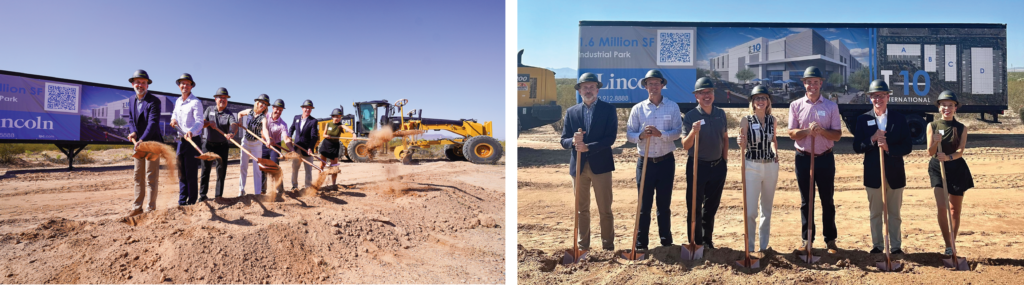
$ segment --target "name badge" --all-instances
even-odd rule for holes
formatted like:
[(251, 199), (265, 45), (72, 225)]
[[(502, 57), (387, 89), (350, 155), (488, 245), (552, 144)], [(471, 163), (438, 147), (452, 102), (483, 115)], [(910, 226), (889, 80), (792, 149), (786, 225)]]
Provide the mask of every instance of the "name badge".
[(867, 124), (869, 126), (874, 126), (876, 125), (876, 121), (872, 120), (870, 121), (868, 121)]
[(669, 120), (671, 119), (671, 115), (664, 115), (663, 118), (665, 120)]
[(751, 127), (753, 130), (759, 130), (761, 129), (761, 125), (759, 124), (752, 124)]
[(826, 111), (818, 111), (817, 114), (819, 117), (822, 116), (826, 116)]
[(938, 130), (939, 134), (944, 136), (944, 130)]
[(705, 121), (706, 120), (702, 119), (698, 122), (700, 122), (700, 125), (703, 125), (701, 126), (705, 125)]

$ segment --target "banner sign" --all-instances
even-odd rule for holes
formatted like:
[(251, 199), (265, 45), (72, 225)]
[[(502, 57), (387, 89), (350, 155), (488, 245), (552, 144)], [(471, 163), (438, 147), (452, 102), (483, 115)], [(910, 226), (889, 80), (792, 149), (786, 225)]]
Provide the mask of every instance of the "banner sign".
[(804, 96), (805, 91), (801, 80), (803, 72), (809, 66), (817, 66), (824, 75), (823, 96), (841, 104), (870, 104), (865, 93), (871, 80), (884, 79), (893, 91), (889, 104), (932, 105), (942, 91), (951, 90), (957, 93), (964, 104), (983, 105), (1006, 105), (1006, 26), (999, 24), (840, 24), (597, 22), (582, 21), (580, 25), (578, 73), (593, 72), (605, 86), (598, 93), (599, 99), (612, 103), (637, 103), (648, 98), (648, 92), (639, 82), (650, 69), (659, 69), (668, 81), (661, 91), (662, 95), (676, 103), (696, 103), (692, 93), (697, 77), (710, 77), (715, 84), (715, 103), (746, 103), (752, 87), (760, 85), (770, 89), (775, 103), (785, 103)]
[[(99, 84), (92, 84), (69, 80), (53, 80), (27, 75), (23, 76), (0, 73), (0, 141), (12, 140), (17, 141), (71, 141), (87, 143), (127, 143), (130, 97), (136, 93), (129, 87), (116, 87)], [(166, 143), (176, 141), (176, 131), (169, 125), (171, 113), (180, 95), (176, 96), (161, 92), (149, 91), (161, 101), (161, 107), (159, 127)], [(252, 105), (229, 102), (227, 108), (235, 112), (253, 107)], [(216, 105), (213, 99), (200, 98), (204, 108)]]

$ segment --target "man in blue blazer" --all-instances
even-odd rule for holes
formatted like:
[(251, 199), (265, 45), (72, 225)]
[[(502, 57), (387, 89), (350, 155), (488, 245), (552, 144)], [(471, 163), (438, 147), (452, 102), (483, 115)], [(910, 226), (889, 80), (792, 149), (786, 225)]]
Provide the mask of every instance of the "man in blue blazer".
[[(306, 99), (301, 106), (302, 110), (302, 115), (296, 115), (289, 128), (288, 136), (295, 138), (295, 144), (307, 150), (304, 152), (299, 149), (295, 151), (301, 155), (301, 159), (311, 162), (312, 150), (319, 139), (318, 120), (310, 115), (314, 108), (313, 101)], [(291, 177), (292, 185), (292, 190), (297, 189), (298, 168), (300, 163), (304, 166), (305, 172), (305, 177), (304, 187), (311, 187), (312, 175), (312, 169), (311, 164), (302, 163), (298, 160), (292, 159), (292, 173)]]
[[(153, 141), (163, 143), (158, 124), (161, 108), (160, 100), (148, 92), (148, 86), (152, 83), (146, 71), (140, 69), (136, 71), (129, 80), (137, 96), (132, 96), (129, 101), (129, 138), (137, 140), (136, 145), (142, 141)], [(131, 210), (128, 217), (143, 213), (143, 201), (148, 196), (149, 202), (145, 208), (145, 212), (155, 211), (158, 191), (158, 175), (160, 159), (149, 161), (144, 158), (134, 158), (134, 183), (135, 195)]]
[[(600, 218), (602, 245), (604, 250), (614, 251), (614, 239), (613, 216), (611, 208), (612, 196), (612, 173), (614, 166), (611, 147), (617, 135), (618, 121), (615, 109), (611, 104), (598, 100), (597, 95), (598, 91), (603, 85), (593, 73), (583, 73), (575, 87), (581, 97), (583, 102), (568, 108), (565, 117), (561, 144), (563, 148), (572, 150), (570, 156), (570, 176), (576, 177), (576, 160), (581, 159), (580, 177), (574, 180), (574, 186), (578, 189), (575, 203), (578, 210), (579, 232), (579, 247), (587, 251), (590, 247), (590, 187), (593, 186)], [(577, 157), (577, 151), (582, 151), (582, 157)], [(583, 128), (583, 132), (576, 131)], [(580, 185), (575, 185), (576, 180)]]
[[(870, 85), (868, 95), (873, 106), (872, 110), (858, 116), (854, 136), (853, 148), (856, 153), (864, 153), (864, 184), (868, 195), (870, 214), (870, 224), (873, 247), (870, 253), (874, 254), (881, 253), (884, 246), (882, 207), (883, 183), (888, 189), (884, 192), (889, 216), (889, 236), (892, 254), (903, 254), (901, 247), (901, 215), (902, 195), (906, 182), (903, 157), (912, 151), (912, 143), (908, 123), (902, 114), (886, 109), (891, 92), (884, 80), (873, 80)], [(881, 181), (879, 151), (884, 152), (886, 181)]]

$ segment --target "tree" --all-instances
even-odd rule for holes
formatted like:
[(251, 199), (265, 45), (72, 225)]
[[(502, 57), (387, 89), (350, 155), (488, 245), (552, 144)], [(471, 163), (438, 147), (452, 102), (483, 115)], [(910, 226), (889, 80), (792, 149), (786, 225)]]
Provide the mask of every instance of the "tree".
[(99, 125), (101, 124), (101, 120), (98, 118), (92, 118), (92, 119), (94, 123), (94, 124)]
[(859, 91), (866, 91), (869, 86), (869, 70), (866, 68), (862, 68), (853, 73), (849, 78), (849, 85), (853, 88)]
[(128, 122), (122, 118), (115, 118), (112, 123), (117, 127), (122, 127), (126, 125), (127, 125)]
[(746, 68), (739, 71), (735, 74), (736, 79), (744, 82), (745, 83), (749, 80), (750, 80), (756, 77), (756, 76), (753, 71), (752, 71), (748, 68)]
[(827, 79), (827, 83), (834, 87), (838, 87), (843, 85), (844, 83), (844, 79), (841, 73), (839, 72), (833, 72)]

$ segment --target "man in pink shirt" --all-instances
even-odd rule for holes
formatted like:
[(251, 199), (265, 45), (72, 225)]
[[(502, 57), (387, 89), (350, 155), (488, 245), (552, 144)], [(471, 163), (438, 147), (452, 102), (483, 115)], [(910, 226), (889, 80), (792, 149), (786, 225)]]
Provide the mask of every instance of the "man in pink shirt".
[(801, 211), (803, 244), (797, 251), (806, 251), (808, 236), (813, 242), (815, 229), (808, 229), (809, 220), (814, 218), (807, 213), (809, 205), (814, 202), (810, 199), (810, 160), (812, 151), (815, 157), (815, 175), (814, 180), (821, 202), (821, 209), (824, 233), (823, 234), (829, 253), (836, 254), (838, 249), (835, 243), (838, 234), (835, 221), (834, 189), (835, 163), (832, 147), (841, 137), (841, 119), (837, 104), (821, 96), (824, 75), (817, 67), (811, 66), (805, 70), (802, 80), (806, 90), (805, 96), (792, 102), (789, 109), (789, 137), (795, 141), (796, 154), (795, 170), (801, 195)]

